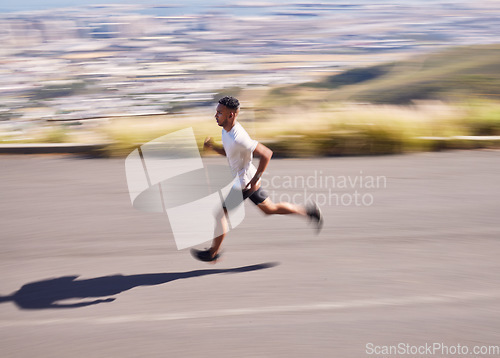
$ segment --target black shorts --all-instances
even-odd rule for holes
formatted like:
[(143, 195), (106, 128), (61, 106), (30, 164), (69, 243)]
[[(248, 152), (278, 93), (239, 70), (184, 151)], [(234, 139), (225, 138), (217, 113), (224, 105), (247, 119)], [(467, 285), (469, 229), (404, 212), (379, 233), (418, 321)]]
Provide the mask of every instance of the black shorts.
[(243, 196), (243, 200), (249, 198), (254, 204), (259, 205), (268, 198), (267, 192), (260, 187), (255, 192), (251, 193), (249, 189), (241, 191), (237, 188), (236, 190), (234, 186), (230, 191), (228, 195), (225, 199), (223, 204), (223, 208), (227, 210), (229, 208), (231, 210), (237, 207), (241, 202), (241, 193)]
[(261, 188), (263, 187), (259, 187), (257, 190), (250, 194), (250, 190), (243, 190), (243, 198), (244, 200), (248, 198), (256, 205), (260, 204), (265, 201), (268, 197), (268, 195), (266, 191)]

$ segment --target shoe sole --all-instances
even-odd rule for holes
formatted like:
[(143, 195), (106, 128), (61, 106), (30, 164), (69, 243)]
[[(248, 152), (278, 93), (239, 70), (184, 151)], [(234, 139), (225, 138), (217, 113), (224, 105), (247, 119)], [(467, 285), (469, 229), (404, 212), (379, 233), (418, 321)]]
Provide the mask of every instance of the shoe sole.
[(214, 264), (221, 259), (222, 253), (218, 253), (213, 259), (209, 260), (204, 260), (200, 258), (199, 253), (203, 252), (202, 250), (192, 249), (191, 248), (190, 252), (193, 257), (197, 260), (203, 262), (212, 263)]

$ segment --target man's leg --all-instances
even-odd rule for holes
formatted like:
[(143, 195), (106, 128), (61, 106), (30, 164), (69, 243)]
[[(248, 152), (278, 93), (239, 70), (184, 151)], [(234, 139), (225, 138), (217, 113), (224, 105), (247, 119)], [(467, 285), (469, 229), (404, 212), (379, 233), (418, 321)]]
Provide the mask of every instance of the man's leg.
[(273, 203), (269, 197), (261, 203), (256, 206), (267, 215), (280, 214), (278, 215), (297, 214), (303, 216), (307, 216), (307, 210), (305, 207), (286, 202)]
[(222, 232), (222, 234), (218, 236), (213, 239), (211, 248), (210, 249), (211, 256), (214, 257), (218, 254), (222, 243), (226, 234), (228, 230), (228, 225), (226, 217), (227, 213), (227, 211), (225, 207), (224, 210), (220, 212), (220, 214), (218, 218), (217, 219), (217, 225), (218, 225), (215, 232), (218, 233), (218, 232)]
[(274, 203), (270, 199), (265, 192), (259, 189), (249, 197), (258, 207), (262, 211), (268, 215), (280, 214), (278, 215), (296, 214), (308, 217), (315, 222), (318, 234), (321, 231), (323, 223), (323, 219), (321, 211), (315, 202), (306, 207), (286, 202)]
[(216, 227), (213, 234), (220, 234), (212, 240), (212, 244), (210, 248), (206, 250), (191, 249), (191, 254), (197, 259), (201, 261), (210, 262), (215, 263), (220, 256), (220, 248), (226, 234), (228, 230), (228, 226), (226, 216), (226, 209), (224, 208), (219, 214), (216, 218)]

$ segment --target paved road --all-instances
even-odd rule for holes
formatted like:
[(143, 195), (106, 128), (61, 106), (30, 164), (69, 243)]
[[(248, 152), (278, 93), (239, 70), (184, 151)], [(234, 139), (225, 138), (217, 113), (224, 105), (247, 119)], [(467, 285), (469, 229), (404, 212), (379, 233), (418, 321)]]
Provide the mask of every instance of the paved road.
[[(475, 346), (500, 345), (500, 151), (459, 151), (392, 156), (297, 160), (272, 160), (266, 180), (273, 197), (298, 201), (313, 197), (322, 202), (326, 221), (323, 232), (317, 237), (306, 221), (296, 217), (265, 217), (247, 202), (245, 222), (228, 235), (224, 260), (213, 266), (194, 261), (187, 251), (177, 251), (166, 215), (134, 211), (128, 198), (123, 159), (79, 159), (57, 156), (0, 156), (0, 242), (0, 349), (2, 357), (373, 357), (386, 347), (397, 346), (401, 353), (386, 356), (424, 356), (420, 354), (409, 355), (412, 349), (436, 348), (435, 356), (460, 356), (454, 351)], [(207, 162), (224, 163), (215, 158)]]

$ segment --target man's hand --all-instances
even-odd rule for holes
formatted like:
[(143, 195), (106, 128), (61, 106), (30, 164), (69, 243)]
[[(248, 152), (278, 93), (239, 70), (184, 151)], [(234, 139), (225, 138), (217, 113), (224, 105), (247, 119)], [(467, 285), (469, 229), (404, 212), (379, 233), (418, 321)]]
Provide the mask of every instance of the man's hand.
[(273, 154), (271, 150), (264, 145), (260, 143), (258, 143), (253, 153), (256, 155), (260, 156), (259, 166), (258, 167), (254, 177), (251, 180), (245, 187), (244, 189), (249, 189), (252, 193), (259, 189), (260, 185), (259, 181), (267, 166)]
[(213, 139), (211, 137), (207, 137), (204, 142), (204, 150), (209, 149), (211, 149), (217, 153), (224, 156), (226, 155), (224, 148), (221, 145), (214, 143)]
[(250, 190), (251, 193), (255, 192), (259, 187), (260, 185), (257, 184), (259, 179), (259, 177), (255, 177), (245, 186), (244, 190)]
[(211, 137), (207, 137), (204, 142), (204, 149), (208, 149), (206, 148), (212, 149), (213, 147), (213, 141)]

